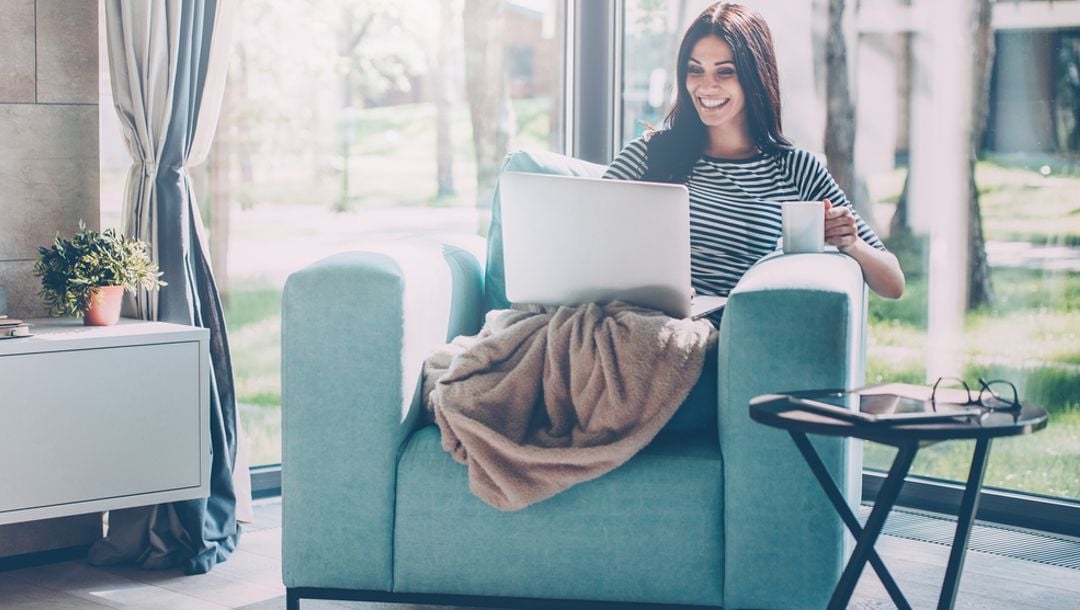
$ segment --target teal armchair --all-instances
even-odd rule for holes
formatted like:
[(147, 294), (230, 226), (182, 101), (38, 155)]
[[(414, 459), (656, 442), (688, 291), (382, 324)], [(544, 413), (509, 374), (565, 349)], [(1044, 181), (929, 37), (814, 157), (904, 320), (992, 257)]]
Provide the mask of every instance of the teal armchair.
[[(487, 309), (505, 306), (499, 199), (496, 191), (489, 241), (406, 240), (371, 251), (342, 253), (306, 267), (289, 277), (284, 291), (282, 333), (283, 440), (283, 577), (290, 609), (307, 597), (500, 607), (625, 607), (631, 604), (739, 608), (824, 608), (849, 550), (844, 528), (792, 442), (784, 433), (750, 421), (747, 402), (755, 395), (777, 391), (859, 386), (863, 380), (866, 292), (858, 265), (841, 253), (771, 256), (753, 266), (733, 292), (721, 323), (718, 345), (696, 387), (671, 422), (650, 446), (613, 472), (517, 512), (499, 512), (469, 493), (466, 469), (440, 448), (438, 429), (419, 418), (422, 359), (453, 336), (477, 332)], [(823, 459), (853, 504), (859, 500), (861, 453), (852, 441), (824, 437), (814, 441)], [(605, 168), (556, 154), (518, 152), (507, 157), (503, 170), (598, 176)]]

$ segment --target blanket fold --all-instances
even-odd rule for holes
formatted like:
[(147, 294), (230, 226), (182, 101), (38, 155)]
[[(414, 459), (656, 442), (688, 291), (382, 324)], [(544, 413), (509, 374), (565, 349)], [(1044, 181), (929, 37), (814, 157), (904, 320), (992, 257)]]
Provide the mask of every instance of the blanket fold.
[(604, 304), (490, 311), (478, 336), (458, 337), (424, 361), (424, 403), (441, 430), (443, 448), (468, 467), (471, 492), (500, 510), (518, 510), (615, 469), (648, 444), (670, 419), (700, 376), (708, 343), (715, 330), (708, 320), (677, 319), (620, 302)]

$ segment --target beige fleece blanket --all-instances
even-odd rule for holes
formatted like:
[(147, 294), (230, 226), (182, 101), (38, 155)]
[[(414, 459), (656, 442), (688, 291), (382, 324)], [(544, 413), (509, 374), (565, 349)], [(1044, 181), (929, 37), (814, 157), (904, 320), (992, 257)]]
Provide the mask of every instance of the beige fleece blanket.
[(442, 447), (468, 468), (471, 491), (486, 502), (500, 510), (515, 511), (615, 469), (648, 444), (669, 420), (698, 379), (713, 326), (709, 321), (681, 320), (619, 302), (603, 305), (490, 311), (479, 335), (457, 338), (425, 361), (423, 393), (442, 435)]

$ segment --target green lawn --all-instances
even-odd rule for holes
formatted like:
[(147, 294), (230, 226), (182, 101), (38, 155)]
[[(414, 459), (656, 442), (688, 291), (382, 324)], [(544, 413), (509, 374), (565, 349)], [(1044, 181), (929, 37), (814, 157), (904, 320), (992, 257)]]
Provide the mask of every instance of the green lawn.
[[(1027, 491), (1052, 496), (1080, 499), (1080, 410), (1074, 404), (1073, 409), (1051, 413), (1049, 425), (1043, 431), (1028, 436), (998, 439), (993, 442), (984, 484), (993, 487)], [(923, 476), (958, 481), (966, 480), (974, 445), (974, 441), (954, 441), (934, 445), (920, 450), (910, 472)], [(887, 470), (896, 452), (894, 448), (867, 442), (864, 449), (864, 463), (866, 467)]]
[(984, 227), (988, 239), (1006, 241), (1019, 241), (1046, 244), (1080, 246), (1080, 199), (1077, 195), (1079, 182), (1076, 166), (1055, 167), (1045, 176), (1038, 171), (1039, 162), (1028, 164), (1013, 162), (1006, 166), (981, 161), (978, 165), (976, 175), (985, 222)]
[[(973, 382), (979, 377), (1012, 379), (1018, 386), (1023, 400), (1044, 406), (1050, 412), (1049, 428), (1030, 436), (995, 441), (986, 478), (986, 485), (1080, 499), (1080, 272), (997, 268), (991, 270), (995, 297), (992, 306), (968, 314), (964, 331), (965, 378)], [(980, 161), (975, 168), (987, 240), (1057, 245), (1080, 245), (1080, 171), (1076, 166), (1050, 160), (1011, 157)], [(871, 296), (867, 380), (871, 383), (891, 381), (926, 382), (927, 334), (927, 288), (920, 255), (904, 259), (910, 282), (903, 300), (889, 301)], [(912, 472), (925, 476), (956, 480), (966, 479), (972, 448), (971, 443), (943, 443), (921, 451)], [(877, 201), (897, 201), (906, 170), (900, 169), (874, 178), (869, 186)], [(864, 461), (868, 467), (887, 469), (896, 450), (867, 442)], [(1048, 176), (1039, 170), (1048, 166)]]

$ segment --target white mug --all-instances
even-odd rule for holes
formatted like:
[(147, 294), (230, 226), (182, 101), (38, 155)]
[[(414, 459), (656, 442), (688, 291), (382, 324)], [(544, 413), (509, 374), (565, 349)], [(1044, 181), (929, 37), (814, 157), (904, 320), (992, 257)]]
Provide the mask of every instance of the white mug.
[(793, 202), (782, 202), (782, 247), (784, 253), (824, 252), (824, 203), (820, 201), (795, 201)]

